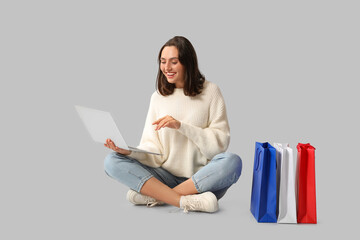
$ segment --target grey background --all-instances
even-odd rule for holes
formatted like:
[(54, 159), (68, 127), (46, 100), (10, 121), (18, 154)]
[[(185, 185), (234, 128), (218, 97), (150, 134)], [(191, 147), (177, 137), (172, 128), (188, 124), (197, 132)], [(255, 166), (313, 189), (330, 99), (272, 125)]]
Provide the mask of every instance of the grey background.
[[(200, 237), (207, 239), (217, 239), (225, 236), (279, 239), (292, 238), (339, 237), (356, 229), (359, 212), (358, 169), (359, 100), (358, 90), (360, 54), (359, 19), (359, 3), (355, 1), (187, 1), (0, 1), (1, 147), (0, 187), (0, 239), (23, 239), (30, 236), (39, 239), (126, 239), (130, 238), (173, 239)], [(107, 177), (103, 170), (103, 159), (109, 151), (91, 140), (73, 108), (74, 103), (112, 112), (129, 144), (136, 145), (140, 139), (151, 94), (154, 90), (157, 67), (156, 59), (160, 47), (174, 35), (183, 35), (192, 42), (197, 52), (201, 70), (208, 80), (219, 85), (225, 98), (232, 135), (229, 150), (242, 156), (244, 166), (241, 178), (220, 201), (220, 211), (215, 214), (191, 213), (186, 215), (170, 206), (154, 208), (134, 207), (124, 199), (128, 188)], [(316, 147), (316, 165), (318, 225), (257, 224), (249, 211), (253, 161), (255, 141), (288, 142), (295, 149), (297, 142), (309, 142)]]

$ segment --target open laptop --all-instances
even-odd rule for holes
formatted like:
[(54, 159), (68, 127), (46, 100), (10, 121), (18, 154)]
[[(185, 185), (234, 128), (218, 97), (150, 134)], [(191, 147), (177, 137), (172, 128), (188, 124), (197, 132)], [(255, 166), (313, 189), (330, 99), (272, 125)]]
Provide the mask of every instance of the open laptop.
[(136, 148), (128, 146), (125, 141), (116, 125), (114, 120), (109, 112), (102, 111), (98, 110), (77, 105), (74, 105), (78, 113), (86, 128), (90, 134), (94, 141), (99, 142), (104, 144), (108, 138), (114, 142), (116, 146), (123, 149), (130, 150), (136, 152), (141, 152), (151, 154), (160, 155), (162, 154), (158, 153), (150, 152)]

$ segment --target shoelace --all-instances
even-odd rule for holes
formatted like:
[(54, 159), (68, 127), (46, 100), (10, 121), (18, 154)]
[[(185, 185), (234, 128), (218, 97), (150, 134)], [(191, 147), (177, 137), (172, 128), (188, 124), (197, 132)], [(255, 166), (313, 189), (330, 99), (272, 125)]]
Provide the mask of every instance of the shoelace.
[(201, 205), (200, 201), (197, 200), (199, 199), (194, 199), (191, 203), (187, 202), (184, 207), (184, 213), (187, 213), (192, 210), (195, 211), (199, 210), (199, 209)]
[(159, 203), (158, 201), (147, 200), (146, 206), (149, 207), (153, 207), (160, 204)]
[(146, 196), (141, 194), (137, 195), (141, 197), (140, 200), (137, 200), (141, 202), (141, 201), (145, 201), (145, 205), (148, 207), (153, 207), (159, 205), (161, 205), (161, 203), (155, 199), (148, 196)]

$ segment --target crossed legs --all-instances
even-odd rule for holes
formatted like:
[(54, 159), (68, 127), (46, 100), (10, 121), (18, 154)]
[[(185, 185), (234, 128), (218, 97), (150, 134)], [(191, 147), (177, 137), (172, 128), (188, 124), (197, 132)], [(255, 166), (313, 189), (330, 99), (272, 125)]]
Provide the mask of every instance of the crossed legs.
[(140, 191), (140, 193), (151, 197), (158, 200), (177, 207), (180, 207), (180, 200), (181, 196), (190, 195), (198, 193), (193, 182), (191, 178), (190, 178), (182, 183), (173, 188), (171, 188), (166, 185), (154, 177), (152, 177), (146, 181)]
[(242, 165), (242, 161), (237, 155), (229, 153), (222, 153), (217, 155), (205, 166), (196, 173), (190, 178), (179, 182), (174, 181), (178, 178), (161, 168), (152, 168), (144, 165), (135, 160), (120, 154), (114, 153), (110, 153), (105, 160), (105, 170), (108, 175), (136, 191), (155, 199), (177, 207), (180, 207), (180, 200), (181, 196), (191, 195), (208, 191), (220, 193), (216, 194), (218, 199), (223, 196), (228, 188), (237, 181), (241, 173)]

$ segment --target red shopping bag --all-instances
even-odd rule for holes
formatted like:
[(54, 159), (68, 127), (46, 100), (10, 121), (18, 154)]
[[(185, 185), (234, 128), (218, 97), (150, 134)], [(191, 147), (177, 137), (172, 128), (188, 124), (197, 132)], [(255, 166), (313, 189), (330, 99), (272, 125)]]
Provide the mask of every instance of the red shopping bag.
[(298, 223), (317, 223), (316, 206), (316, 199), (315, 176), (315, 148), (308, 143), (304, 144), (299, 143), (297, 146), (298, 153), (297, 158), (297, 183), (298, 197), (297, 220)]

